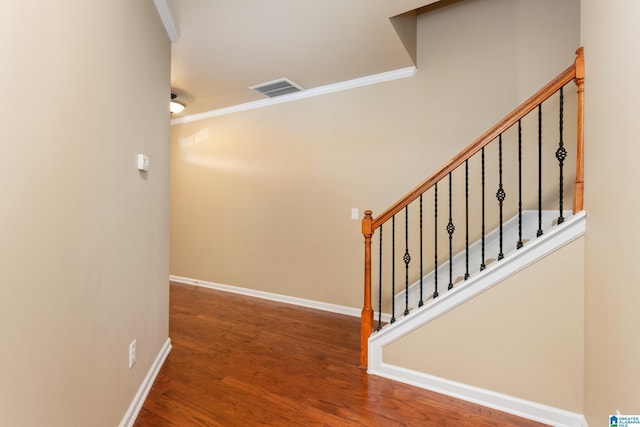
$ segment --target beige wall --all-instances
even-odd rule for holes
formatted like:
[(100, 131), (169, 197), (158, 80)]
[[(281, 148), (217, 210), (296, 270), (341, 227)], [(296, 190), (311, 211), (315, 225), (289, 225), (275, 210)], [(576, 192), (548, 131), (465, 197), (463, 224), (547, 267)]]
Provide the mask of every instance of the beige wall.
[(418, 71), (415, 77), (172, 127), (171, 200), (171, 274), (355, 307), (362, 306), (362, 241), (359, 222), (350, 220), (351, 207), (380, 212), (571, 63), (579, 42), (578, 1), (469, 0), (418, 18)]
[[(28, 427), (118, 426), (153, 360), (168, 336), (168, 210), (169, 132), (167, 104), (169, 89), (170, 46), (152, 1), (104, 1), (64, 0), (53, 2), (28, 0), (0, 2), (0, 79), (3, 83), (0, 111), (3, 125), (0, 146), (0, 291), (0, 425)], [(151, 171), (145, 178), (136, 171), (136, 154), (142, 152), (151, 158)], [(128, 345), (137, 338), (137, 365), (128, 369)]]
[(583, 338), (584, 320), (584, 238), (580, 238), (523, 270), (454, 310), (443, 315), (383, 349), (383, 362), (470, 385), (578, 413), (583, 413), (584, 367), (584, 342)]
[(640, 3), (632, 0), (600, 1), (582, 0), (582, 40), (585, 47), (586, 63), (585, 98), (585, 203), (588, 214), (586, 241), (586, 414), (591, 426), (606, 424), (607, 416), (619, 410), (624, 414), (636, 414), (640, 412), (640, 342), (638, 338), (640, 289), (637, 268), (637, 244), (640, 239), (640, 227), (637, 219), (640, 202), (637, 196), (640, 173), (637, 162), (640, 155), (637, 126), (640, 115), (640, 90), (636, 82), (640, 69), (640, 57), (638, 53)]

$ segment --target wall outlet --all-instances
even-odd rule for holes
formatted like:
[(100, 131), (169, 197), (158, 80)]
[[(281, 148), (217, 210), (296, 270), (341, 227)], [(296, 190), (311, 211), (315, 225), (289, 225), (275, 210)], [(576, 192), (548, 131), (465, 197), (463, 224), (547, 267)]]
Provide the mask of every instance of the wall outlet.
[(136, 361), (136, 339), (135, 339), (130, 343), (129, 350), (129, 368), (131, 369), (135, 363)]
[(352, 208), (351, 211), (351, 219), (354, 220), (358, 220), (359, 218), (359, 209), (357, 208)]

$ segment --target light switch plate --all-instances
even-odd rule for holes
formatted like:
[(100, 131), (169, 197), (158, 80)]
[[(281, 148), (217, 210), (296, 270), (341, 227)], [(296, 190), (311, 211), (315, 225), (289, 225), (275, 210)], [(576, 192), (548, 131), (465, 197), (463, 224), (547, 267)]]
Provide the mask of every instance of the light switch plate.
[(136, 348), (137, 340), (135, 339), (130, 343), (129, 348), (129, 368), (131, 369), (135, 363), (136, 361)]
[(149, 159), (146, 155), (142, 154), (138, 154), (137, 159), (137, 166), (138, 170), (146, 172), (148, 172), (149, 166)]

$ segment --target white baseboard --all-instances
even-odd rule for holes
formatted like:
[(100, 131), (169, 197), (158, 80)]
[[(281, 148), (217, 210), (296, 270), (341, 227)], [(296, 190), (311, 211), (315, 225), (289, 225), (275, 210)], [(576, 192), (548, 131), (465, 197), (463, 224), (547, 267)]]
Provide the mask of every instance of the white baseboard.
[(172, 275), (170, 275), (169, 280), (180, 283), (192, 285), (244, 295), (264, 299), (295, 305), (356, 317), (360, 317), (361, 313), (361, 309), (316, 301), (279, 294), (272, 293), (245, 288), (210, 282), (201, 280)]
[(127, 411), (120, 423), (118, 427), (132, 427), (139, 413), (154, 382), (156, 377), (168, 355), (172, 347), (170, 338), (167, 338), (151, 366), (138, 390)]
[(544, 405), (534, 402), (460, 383), (412, 370), (383, 363), (374, 371), (369, 373), (460, 399), (532, 420), (557, 427), (589, 427), (583, 415)]

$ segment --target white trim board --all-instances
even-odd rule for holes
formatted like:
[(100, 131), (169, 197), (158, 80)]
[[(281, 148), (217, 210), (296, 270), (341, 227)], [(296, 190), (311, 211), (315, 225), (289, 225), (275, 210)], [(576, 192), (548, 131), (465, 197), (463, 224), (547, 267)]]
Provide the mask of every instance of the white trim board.
[(189, 278), (174, 275), (170, 275), (168, 280), (180, 283), (198, 286), (258, 298), (311, 308), (341, 314), (357, 317), (361, 316), (361, 309), (316, 301), (295, 297), (250, 289), (211, 282)]
[(179, 33), (167, 2), (167, 0), (154, 0), (154, 3), (162, 22), (166, 32), (171, 42), (174, 43), (179, 39)]
[(132, 427), (139, 413), (154, 382), (156, 377), (168, 355), (172, 347), (170, 337), (165, 342), (156, 357), (132, 401), (127, 411), (121, 421), (118, 427)]
[[(485, 254), (485, 260), (491, 258), (497, 259), (499, 251), (499, 237), (502, 232), (504, 242), (511, 242), (503, 248), (507, 257), (513, 252), (523, 250), (515, 247), (519, 237), (519, 230), (522, 234), (522, 240), (526, 242), (523, 247), (527, 247), (539, 238), (537, 234), (539, 213), (541, 214), (543, 235), (558, 227), (554, 222), (559, 216), (558, 210), (525, 210), (503, 223), (502, 228), (498, 227), (485, 234), (484, 244)], [(482, 242), (480, 239), (468, 246), (468, 250), (462, 250), (454, 256), (452, 260), (446, 260), (438, 266), (438, 277), (447, 278), (450, 263), (452, 267), (451, 279), (464, 277), (466, 267), (465, 258), (469, 259), (469, 266), (470, 279), (480, 272), (480, 264), (482, 260)], [(420, 279), (409, 286), (409, 310), (415, 310), (419, 305)], [(435, 289), (433, 285), (434, 269), (423, 276), (423, 281), (425, 295), (432, 294)], [(406, 290), (402, 289), (395, 296), (395, 307), (403, 307), (406, 296)], [(566, 222), (572, 218), (573, 212), (566, 209), (563, 213)], [(449, 291), (444, 287), (440, 293), (442, 297)], [(456, 284), (456, 288), (466, 283)]]
[(525, 418), (557, 427), (589, 427), (583, 415), (503, 394), (430, 375), (396, 366), (383, 363), (376, 370), (375, 375), (443, 394)]
[(392, 324), (386, 326), (380, 331), (373, 334), (369, 339), (369, 361), (370, 371), (382, 363), (382, 348), (387, 345), (399, 339), (417, 328), (442, 315), (506, 279), (552, 252), (584, 235), (586, 224), (586, 213), (581, 211), (563, 223), (562, 227), (557, 227), (533, 241), (529, 242), (521, 249), (513, 252), (500, 261), (492, 263), (483, 271), (478, 273), (462, 284), (445, 293), (441, 296), (426, 303), (421, 307), (413, 310), (409, 316), (399, 318)]
[(416, 72), (416, 66), (404, 68), (358, 78), (350, 80), (304, 90), (302, 91), (280, 96), (212, 110), (200, 113), (185, 116), (171, 120), (171, 125), (186, 123), (235, 113), (269, 106), (278, 104), (317, 96), (380, 83), (413, 76)]

